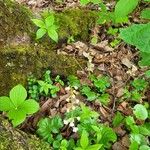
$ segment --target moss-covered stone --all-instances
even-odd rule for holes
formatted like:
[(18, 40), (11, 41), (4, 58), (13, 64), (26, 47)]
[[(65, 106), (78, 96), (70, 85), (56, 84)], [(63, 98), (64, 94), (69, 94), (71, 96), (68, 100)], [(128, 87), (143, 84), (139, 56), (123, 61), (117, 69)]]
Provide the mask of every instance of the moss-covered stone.
[(53, 51), (49, 49), (45, 49), (45, 48), (39, 45), (40, 46), (33, 46), (25, 45), (23, 46), (17, 46), (14, 48), (9, 47), (1, 48), (0, 57), (0, 82), (1, 80), (0, 89), (0, 95), (4, 95), (9, 93), (7, 92), (14, 86), (19, 83), (24, 84), (26, 83), (26, 79), (28, 75), (28, 74), (33, 73), (38, 77), (40, 77), (44, 71), (44, 70), (49, 69), (55, 74), (65, 75), (66, 76), (70, 74), (76, 74), (76, 71), (80, 69), (79, 63), (82, 67), (85, 63), (85, 61), (81, 59), (75, 59), (75, 58), (63, 55), (59, 55), (57, 54)]
[(39, 139), (35, 136), (28, 134), (25, 133), (17, 129), (13, 128), (7, 120), (5, 120), (0, 114), (0, 150), (50, 150), (50, 145), (47, 143)]
[(31, 33), (29, 32), (33, 31), (32, 29), (33, 25), (31, 21), (30, 22), (31, 14), (25, 7), (21, 6), (18, 4), (9, 0), (0, 0), (0, 45), (1, 47), (4, 42), (5, 44), (8, 39), (13, 37), (19, 34), (23, 34), (24, 32)]
[(95, 24), (97, 17), (97, 13), (93, 11), (75, 8), (76, 9), (71, 9), (60, 12), (55, 13), (57, 23), (59, 27), (58, 32), (60, 40), (58, 44), (53, 42), (49, 39), (43, 37), (37, 44), (33, 37), (35, 34), (37, 27), (32, 23), (31, 18), (37, 18), (32, 16), (32, 13), (26, 8), (10, 0), (0, 0), (0, 82), (1, 80), (0, 89), (0, 95), (8, 94), (9, 90), (15, 85), (19, 83), (26, 83), (26, 78), (29, 73), (34, 73), (38, 78), (42, 74), (45, 69), (50, 69), (56, 74), (64, 75), (66, 76), (70, 74), (75, 74), (77, 70), (82, 69), (79, 67), (85, 65), (85, 61), (81, 59), (76, 59), (72, 57), (61, 55), (56, 54), (55, 49), (60, 46), (61, 42), (66, 40), (69, 36), (74, 36), (75, 39), (79, 39), (85, 41), (89, 39), (89, 31)]

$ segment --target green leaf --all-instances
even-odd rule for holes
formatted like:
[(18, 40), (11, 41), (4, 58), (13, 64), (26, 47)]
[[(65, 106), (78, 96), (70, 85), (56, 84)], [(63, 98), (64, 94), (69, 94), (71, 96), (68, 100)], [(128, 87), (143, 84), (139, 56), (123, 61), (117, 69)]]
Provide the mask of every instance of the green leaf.
[(55, 16), (52, 15), (48, 16), (45, 20), (46, 27), (48, 30), (50, 26), (51, 27), (54, 23), (54, 17)]
[(150, 150), (150, 147), (146, 145), (141, 145), (143, 146), (140, 146), (139, 150)]
[(113, 120), (113, 126), (116, 127), (120, 125), (123, 121), (124, 120), (124, 116), (119, 112), (117, 112)]
[(80, 141), (80, 144), (83, 149), (87, 148), (87, 147), (89, 144), (88, 133), (84, 130), (83, 129)]
[(67, 79), (68, 79), (69, 83), (70, 86), (73, 87), (78, 87), (79, 89), (80, 85), (80, 81), (77, 77), (73, 75), (69, 75)]
[(36, 25), (41, 28), (44, 28), (45, 27), (45, 23), (41, 20), (37, 19), (31, 19), (34, 23)]
[(141, 18), (148, 19), (150, 19), (150, 9), (148, 8), (146, 9), (144, 9), (141, 13)]
[(8, 111), (15, 107), (11, 101), (9, 97), (3, 96), (1, 97), (0, 98), (0, 111)]
[(115, 142), (117, 139), (117, 137), (115, 133), (112, 128), (106, 127), (107, 126), (103, 126), (102, 125), (101, 130), (102, 137), (99, 143), (103, 144), (104, 147), (107, 147), (109, 144), (109, 142)]
[(12, 120), (12, 123), (14, 127), (15, 127), (22, 123), (26, 118), (26, 112), (24, 110), (20, 109), (12, 109), (14, 110), (10, 110), (7, 115), (10, 120)]
[(132, 142), (129, 148), (129, 150), (138, 150), (138, 146), (139, 147), (137, 142), (135, 141), (133, 142)]
[(36, 39), (40, 39), (41, 38), (46, 34), (47, 30), (45, 28), (41, 28), (37, 30), (36, 35)]
[(103, 145), (101, 144), (96, 144), (94, 145), (89, 146), (85, 149), (88, 150), (100, 150)]
[(9, 96), (10, 94), (10, 98), (13, 104), (17, 107), (23, 103), (27, 96), (27, 94), (26, 90), (23, 86), (19, 84), (20, 85), (18, 85), (11, 89)]
[(49, 28), (48, 31), (48, 36), (53, 40), (56, 42), (58, 42), (58, 33), (56, 32), (56, 28), (52, 27), (54, 28)]
[(53, 133), (59, 133), (59, 131), (63, 126), (63, 122), (60, 116), (56, 116), (52, 118), (51, 121), (51, 129)]
[(21, 110), (22, 108), (26, 113), (27, 114), (32, 114), (38, 111), (39, 109), (39, 102), (38, 104), (35, 100), (31, 99), (27, 99), (29, 100), (24, 101), (21, 106)]
[(148, 117), (148, 112), (144, 106), (140, 104), (136, 104), (133, 109), (133, 112), (137, 119), (144, 120), (146, 120)]
[(92, 101), (96, 99), (97, 98), (97, 94), (95, 92), (91, 91), (90, 87), (89, 87), (85, 85), (84, 85), (81, 90), (81, 93), (84, 95), (86, 95), (88, 99), (86, 100), (91, 101)]
[(149, 37), (150, 33), (150, 23), (146, 24), (138, 24), (140, 25), (135, 24), (127, 28), (123, 29), (120, 30), (120, 37), (127, 43), (135, 46), (142, 52), (146, 53), (150, 53), (150, 35)]
[(150, 70), (148, 70), (145, 72), (145, 76), (148, 78), (150, 78)]
[(115, 14), (116, 22), (119, 23), (123, 21), (124, 23), (123, 19), (125, 19), (125, 21), (128, 15), (129, 14), (135, 9), (138, 4), (139, 0), (119, 0), (116, 5), (115, 8)]

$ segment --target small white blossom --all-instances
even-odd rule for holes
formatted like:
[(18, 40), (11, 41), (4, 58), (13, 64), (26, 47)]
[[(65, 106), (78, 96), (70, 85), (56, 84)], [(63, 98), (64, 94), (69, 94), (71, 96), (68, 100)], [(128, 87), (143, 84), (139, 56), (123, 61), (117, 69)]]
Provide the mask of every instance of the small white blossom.
[(74, 127), (74, 125), (75, 127), (74, 122), (70, 122), (69, 126), (72, 127)]
[(69, 86), (65, 88), (66, 91), (70, 91), (70, 87)]
[(72, 106), (72, 110), (75, 110), (77, 108), (74, 106)]
[(73, 94), (72, 97), (73, 98), (77, 97)]
[(66, 126), (69, 122), (68, 120), (67, 120), (65, 120), (63, 121)]
[(70, 100), (70, 98), (67, 98), (66, 101), (69, 102)]
[(78, 128), (77, 127), (73, 127), (73, 132), (75, 132), (75, 134), (78, 130)]
[(65, 110), (68, 112), (70, 112), (70, 109)]
[(79, 99), (76, 99), (76, 103), (78, 104), (79, 103)]
[(73, 87), (77, 90), (79, 88), (76, 86)]
[(80, 117), (77, 117), (77, 120), (80, 121)]

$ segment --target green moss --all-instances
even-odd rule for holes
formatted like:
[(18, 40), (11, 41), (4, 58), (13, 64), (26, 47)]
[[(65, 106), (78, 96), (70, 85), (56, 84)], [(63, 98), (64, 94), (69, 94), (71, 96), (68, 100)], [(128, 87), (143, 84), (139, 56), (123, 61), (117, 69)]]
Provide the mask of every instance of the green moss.
[(33, 27), (30, 19), (31, 13), (25, 8), (16, 3), (9, 0), (1, 0), (0, 3), (0, 44), (6, 43), (7, 39), (13, 37), (18, 34), (21, 33), (27, 32), (27, 33), (31, 32), (32, 28)]
[(59, 35), (60, 39), (68, 38), (69, 36), (73, 36), (78, 39), (83, 40), (85, 41), (89, 39), (89, 30), (93, 28), (91, 27), (94, 27), (98, 16), (97, 12), (84, 9), (80, 9), (76, 8), (74, 9), (70, 9), (60, 13), (57, 13), (56, 16), (58, 22), (59, 28)]
[(50, 148), (49, 144), (39, 139), (35, 136), (28, 134), (28, 135), (25, 133), (17, 129), (14, 129), (7, 120), (3, 119), (2, 115), (1, 117), (0, 115), (0, 150), (50, 150)]
[[(28, 75), (28, 74), (33, 73), (38, 77), (39, 77), (43, 74), (44, 70), (48, 69), (52, 70), (53, 74), (58, 74), (62, 75), (67, 76), (70, 74), (76, 74), (76, 71), (80, 69), (80, 65), (85, 67), (85, 61), (81, 59), (75, 59), (75, 58), (63, 55), (59, 55), (50, 49), (46, 49), (40, 45), (39, 46), (27, 45), (25, 50), (25, 45), (23, 47), (19, 46), (14, 48), (9, 47), (1, 49), (0, 56), (0, 82), (1, 80), (0, 89), (0, 95), (4, 95), (9, 93), (7, 92), (14, 86), (19, 83), (24, 84), (26, 83), (26, 79)], [(22, 53), (21, 49), (24, 49)]]

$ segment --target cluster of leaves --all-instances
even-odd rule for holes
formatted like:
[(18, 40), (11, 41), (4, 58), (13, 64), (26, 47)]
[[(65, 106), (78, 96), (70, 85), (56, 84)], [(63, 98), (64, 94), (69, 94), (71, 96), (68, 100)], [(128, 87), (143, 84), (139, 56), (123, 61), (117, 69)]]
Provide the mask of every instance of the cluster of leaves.
[(61, 131), (64, 125), (61, 118), (58, 116), (56, 116), (52, 118), (46, 118), (41, 120), (38, 124), (38, 129), (37, 131), (38, 135), (51, 144), (52, 147), (57, 150), (57, 149), (62, 150), (72, 149), (77, 150), (101, 150), (110, 148), (111, 144), (111, 143), (115, 142), (117, 138), (116, 135), (112, 129), (104, 125), (98, 123), (98, 119), (99, 115), (88, 107), (87, 107), (83, 104), (81, 104), (81, 107), (76, 107), (76, 109), (69, 112), (65, 114), (65, 119), (72, 119), (78, 117), (80, 118), (80, 120), (76, 120), (75, 123), (78, 129), (78, 131), (76, 132), (78, 139), (71, 137), (70, 137), (68, 141), (62, 136)]
[[(101, 9), (100, 10), (99, 14), (99, 18), (97, 22), (100, 24), (107, 23), (105, 22), (110, 22), (110, 21), (115, 24), (121, 23), (125, 23), (128, 22), (128, 15), (133, 12), (136, 7), (138, 6), (139, 2), (139, 0), (129, 0), (123, 1), (125, 0), (120, 0), (117, 2), (116, 3), (114, 10), (113, 12), (112, 10), (112, 12), (108, 10), (106, 5), (103, 1), (99, 0), (80, 0), (81, 5), (83, 5), (83, 6), (88, 4), (89, 3), (98, 4)], [(145, 17), (145, 13), (147, 17), (147, 12), (148, 10), (143, 12), (143, 13)]]
[(54, 84), (53, 82), (51, 78), (51, 73), (48, 69), (43, 76), (43, 80), (38, 80), (32, 76), (31, 75), (28, 79), (28, 90), (29, 88), (28, 92), (30, 96), (31, 97), (38, 100), (40, 96), (45, 95), (43, 96), (47, 96), (56, 97), (57, 96), (57, 92), (59, 92), (60, 88), (57, 86), (55, 84), (58, 83), (63, 86), (64, 86), (64, 82), (61, 80), (59, 75), (57, 76), (56, 77), (54, 81)]
[(47, 16), (40, 19), (32, 19), (33, 23), (38, 27), (39, 27), (39, 28), (36, 33), (36, 39), (40, 39), (41, 38), (47, 33), (48, 35), (53, 41), (58, 42), (58, 35), (57, 30), (58, 28), (55, 23), (55, 18), (53, 13), (48, 13), (50, 14), (46, 15)]
[(130, 101), (140, 102), (144, 96), (146, 90), (148, 86), (148, 82), (144, 79), (136, 78), (138, 79), (134, 79), (131, 83), (131, 86), (130, 86), (124, 90), (124, 94), (123, 99), (132, 100)]
[(34, 99), (30, 99), (26, 100), (27, 96), (27, 92), (25, 88), (21, 85), (20, 84), (11, 89), (10, 94), (9, 92), (9, 97), (4, 96), (0, 97), (0, 111), (3, 111), (7, 113), (7, 117), (11, 120), (14, 127), (18, 126), (20, 124), (25, 120), (27, 115), (30, 115), (38, 111), (39, 109), (39, 105)]
[[(148, 139), (150, 136), (150, 123), (146, 122), (141, 125), (137, 125), (136, 122), (133, 117), (129, 116), (130, 117), (126, 117), (125, 121), (127, 129), (130, 131), (130, 142), (131, 142), (130, 146), (130, 150), (149, 150), (150, 148), (148, 145), (150, 144)], [(149, 118), (150, 118), (149, 116), (148, 118), (148, 110), (141, 104), (136, 104), (133, 109), (133, 113), (134, 113), (136, 119), (140, 120), (144, 120), (143, 121)]]
[(110, 82), (108, 77), (106, 76), (97, 77), (93, 75), (92, 75), (89, 77), (92, 83), (93, 83), (93, 87), (88, 86), (90, 85), (84, 85), (86, 84), (81, 85), (80, 80), (75, 76), (72, 75), (68, 77), (68, 81), (69, 81), (68, 83), (70, 87), (77, 89), (75, 90), (79, 89), (81, 93), (81, 94), (86, 96), (88, 101), (93, 101), (97, 100), (101, 103), (105, 105), (108, 105), (110, 97), (108, 93), (106, 93), (107, 88), (110, 87)]
[[(149, 105), (146, 110), (146, 107), (144, 105), (140, 104), (136, 104), (133, 108), (133, 116), (128, 116), (126, 117), (124, 116), (119, 112), (118, 111), (113, 119), (113, 126), (116, 127), (122, 124), (124, 124), (126, 128), (130, 133), (130, 145), (129, 150), (148, 150), (150, 149), (149, 144), (150, 144), (148, 139), (150, 136), (150, 123), (145, 120), (150, 118), (148, 115)], [(138, 122), (138, 120), (143, 122), (143, 123), (139, 125), (135, 122)]]
[(93, 91), (89, 86), (85, 85), (82, 87), (81, 92), (82, 94), (87, 96), (88, 100), (91, 101), (97, 100), (104, 105), (108, 105), (109, 103), (110, 97), (108, 93), (106, 93), (107, 88), (111, 87), (110, 86), (110, 82), (108, 77), (106, 76), (96, 77), (93, 75), (91, 76), (90, 77), (91, 81), (92, 81), (94, 86), (93, 89)]

